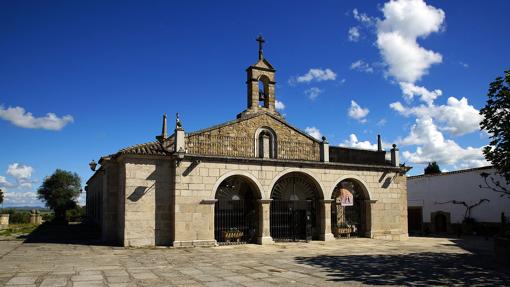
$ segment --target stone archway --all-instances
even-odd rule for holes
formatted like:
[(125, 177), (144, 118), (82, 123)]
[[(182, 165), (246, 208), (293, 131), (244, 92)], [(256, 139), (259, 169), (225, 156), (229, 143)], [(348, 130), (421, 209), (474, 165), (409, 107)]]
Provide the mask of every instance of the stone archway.
[(335, 237), (349, 237), (353, 235), (361, 237), (370, 237), (371, 229), (371, 219), (370, 200), (368, 192), (363, 184), (357, 180), (352, 178), (347, 178), (337, 184), (332, 194), (331, 215), (331, 230)]
[(261, 234), (261, 218), (260, 205), (261, 193), (256, 184), (246, 177), (241, 175), (233, 175), (224, 179), (218, 186), (215, 193), (214, 228), (215, 240), (220, 244), (247, 243), (256, 243)]
[(320, 239), (323, 232), (323, 211), (322, 192), (315, 180), (307, 174), (299, 172), (291, 172), (284, 175), (277, 180), (273, 186), (271, 193), (270, 220), (270, 229), (271, 237), (276, 241), (294, 241)]

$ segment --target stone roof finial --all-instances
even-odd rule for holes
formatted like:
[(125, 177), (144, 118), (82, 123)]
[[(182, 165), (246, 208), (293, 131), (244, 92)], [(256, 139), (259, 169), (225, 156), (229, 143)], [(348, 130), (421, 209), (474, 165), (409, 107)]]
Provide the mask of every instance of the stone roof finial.
[(179, 117), (179, 113), (176, 113), (176, 130), (183, 129), (181, 121)]
[(162, 128), (161, 135), (157, 136), (156, 137), (157, 140), (161, 142), (162, 142), (168, 137), (167, 130), (167, 117), (166, 112), (163, 116)]
[(259, 41), (259, 60), (262, 60), (264, 58), (263, 55), (263, 45), (265, 42), (265, 41), (261, 34), (259, 34), (256, 40), (258, 43)]

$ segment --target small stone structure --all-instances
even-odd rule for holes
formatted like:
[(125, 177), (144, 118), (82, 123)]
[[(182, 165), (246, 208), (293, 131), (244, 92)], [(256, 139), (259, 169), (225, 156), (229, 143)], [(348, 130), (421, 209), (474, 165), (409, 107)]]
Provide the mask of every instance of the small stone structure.
[(34, 224), (39, 225), (43, 223), (42, 217), (39, 212), (38, 210), (32, 210), (30, 216), (30, 224)]
[(335, 226), (340, 226), (336, 220), (338, 189), (348, 181), (358, 193), (356, 206), (345, 206), (346, 216), (351, 216), (349, 222), (358, 232), (358, 236), (394, 240), (407, 239), (407, 194), (405, 173), (411, 168), (400, 165), (396, 145), (391, 150), (391, 160), (386, 160), (386, 151), (382, 150), (381, 143), (376, 151), (330, 146), (326, 139), (316, 139), (289, 124), (275, 108), (275, 69), (264, 56), (262, 49), (263, 38), (259, 37), (259, 60), (247, 69), (247, 108), (232, 121), (187, 134), (177, 116), (174, 133), (168, 137), (166, 129), (167, 117), (163, 116), (163, 129), (156, 141), (129, 147), (99, 159), (100, 167), (87, 182), (86, 209), (88, 218), (100, 226), (103, 239), (125, 246), (153, 246), (157, 245), (181, 247), (198, 246), (211, 246), (229, 241), (225, 234), (236, 233), (241, 241), (249, 243), (270, 244), (277, 240), (287, 241), (332, 240)]
[(9, 224), (9, 219), (10, 215), (8, 214), (0, 214), (0, 228), (6, 228)]

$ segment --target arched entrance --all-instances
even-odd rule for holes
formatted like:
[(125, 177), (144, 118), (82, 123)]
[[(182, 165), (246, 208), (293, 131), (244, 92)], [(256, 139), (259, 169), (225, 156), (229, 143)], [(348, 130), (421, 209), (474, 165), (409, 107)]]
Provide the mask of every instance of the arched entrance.
[(332, 225), (331, 223), (332, 232), (336, 237), (367, 236), (370, 231), (370, 206), (368, 193), (363, 185), (354, 179), (347, 179), (340, 182), (336, 187), (332, 195), (331, 217)]
[(322, 194), (313, 180), (308, 175), (298, 172), (292, 172), (285, 175), (277, 181), (273, 187), (271, 194), (272, 201), (270, 207), (270, 229), (271, 237), (276, 241), (294, 241), (318, 239), (321, 232), (320, 225), (322, 207), (318, 202), (322, 198)]
[(258, 199), (260, 199), (260, 193), (254, 184), (244, 176), (235, 175), (227, 178), (221, 182), (216, 191), (215, 199), (218, 201), (215, 204), (215, 239), (220, 245), (225, 244), (250, 243), (256, 243), (257, 238), (260, 234), (260, 216)]

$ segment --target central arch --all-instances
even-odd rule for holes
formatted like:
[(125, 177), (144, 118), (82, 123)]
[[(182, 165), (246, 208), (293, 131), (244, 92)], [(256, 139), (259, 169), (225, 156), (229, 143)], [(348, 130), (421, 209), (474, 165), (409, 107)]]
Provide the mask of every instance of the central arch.
[(345, 178), (336, 185), (332, 195), (331, 218), (331, 226), (332, 232), (336, 237), (340, 237), (344, 236), (349, 237), (353, 235), (362, 237), (366, 236), (370, 236), (371, 224), (370, 216), (371, 212), (370, 207), (370, 201), (369, 194), (364, 184), (355, 178)]
[(261, 233), (261, 228), (260, 195), (261, 193), (256, 184), (248, 177), (241, 175), (233, 175), (225, 178), (218, 186), (215, 193), (216, 200), (214, 213), (215, 215), (214, 225), (215, 229), (215, 239), (220, 244), (247, 243), (256, 243), (257, 239)]
[(324, 232), (322, 220), (323, 207), (321, 203), (323, 198), (321, 190), (318, 183), (308, 174), (301, 172), (289, 172), (278, 179), (273, 186), (271, 193), (270, 218), (270, 229), (271, 237), (276, 241), (294, 241), (319, 239)]

